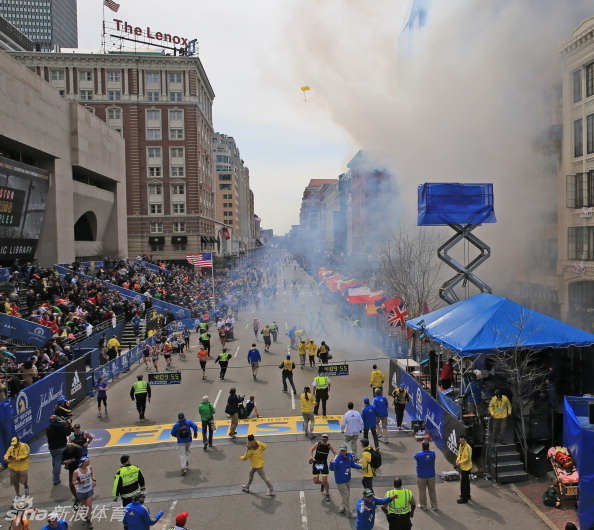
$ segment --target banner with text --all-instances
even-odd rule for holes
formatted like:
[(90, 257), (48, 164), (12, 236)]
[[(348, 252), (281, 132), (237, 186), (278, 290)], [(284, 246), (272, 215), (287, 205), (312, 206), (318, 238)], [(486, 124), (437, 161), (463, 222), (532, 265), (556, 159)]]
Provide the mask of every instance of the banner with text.
[(53, 334), (49, 328), (24, 319), (0, 313), (0, 335), (21, 341), (35, 346), (44, 347), (48, 340), (52, 338)]
[(0, 261), (33, 260), (45, 214), (49, 184), (49, 172), (29, 165), (20, 163), (8, 158), (0, 157)]

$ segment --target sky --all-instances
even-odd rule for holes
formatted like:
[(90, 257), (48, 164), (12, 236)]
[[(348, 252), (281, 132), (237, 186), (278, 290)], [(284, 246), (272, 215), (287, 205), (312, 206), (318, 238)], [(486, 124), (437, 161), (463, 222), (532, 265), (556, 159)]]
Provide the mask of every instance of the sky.
[[(183, 3), (170, 3), (159, 0), (117, 0), (121, 7), (116, 14), (103, 6), (101, 0), (78, 0), (79, 49), (100, 50), (103, 14), (110, 23), (115, 17), (132, 25), (198, 40), (199, 56), (216, 96), (213, 105), (214, 130), (234, 137), (243, 159), (250, 171), (250, 186), (254, 193), (256, 213), (262, 218), (262, 227), (274, 229), (275, 234), (282, 235), (299, 222), (299, 210), (303, 192), (310, 179), (336, 178), (347, 169), (346, 165), (363, 146), (350, 130), (336, 119), (333, 102), (340, 101), (347, 84), (360, 88), (372, 81), (359, 76), (372, 75), (384, 58), (370, 56), (368, 69), (350, 63), (351, 58), (359, 61), (364, 49), (386, 46), (385, 61), (392, 62), (407, 0), (228, 0), (217, 2), (199, 0)], [(300, 86), (311, 86), (305, 98)], [(363, 89), (360, 98), (368, 97)], [(324, 54), (324, 60), (315, 56)]]

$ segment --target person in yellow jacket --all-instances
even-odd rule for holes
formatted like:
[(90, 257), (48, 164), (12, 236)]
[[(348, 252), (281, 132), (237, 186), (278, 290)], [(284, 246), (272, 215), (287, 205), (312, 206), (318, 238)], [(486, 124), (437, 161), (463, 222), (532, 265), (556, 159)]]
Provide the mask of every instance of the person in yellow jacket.
[(305, 340), (301, 340), (298, 346), (298, 352), (300, 360), (301, 369), (304, 369), (307, 351), (306, 350), (306, 344)]
[(496, 390), (495, 395), (491, 400), (489, 406), (489, 411), (492, 418), (493, 426), (493, 442), (496, 443), (498, 442), (503, 444), (506, 430), (507, 418), (512, 414), (512, 406), (507, 396), (503, 395), (502, 390)]
[(313, 339), (310, 339), (308, 343), (306, 344), (305, 348), (308, 354), (309, 358), (309, 363), (310, 367), (314, 367), (316, 363), (315, 362), (315, 357), (318, 348)]
[(250, 434), (247, 439), (247, 452), (239, 458), (242, 460), (249, 460), (252, 466), (247, 483), (241, 486), (242, 491), (248, 492), (253, 479), (254, 474), (257, 473), (261, 477), (268, 487), (269, 489), (266, 495), (271, 496), (277, 495), (272, 484), (267, 477), (264, 471), (264, 464), (263, 451), (267, 448), (267, 444), (256, 441), (254, 435)]
[(30, 493), (28, 482), (28, 471), (30, 459), (30, 449), (28, 445), (20, 441), (18, 437), (11, 438), (11, 443), (3, 459), (8, 462), (8, 466), (10, 473), (10, 482), (14, 487), (16, 496), (20, 496), (20, 484), (24, 484), (24, 491), (27, 497)]
[(378, 369), (376, 364), (374, 363), (370, 378), (370, 386), (372, 389), (374, 396), (375, 394), (375, 389), (380, 389), (380, 395), (383, 395), (383, 384), (385, 380), (385, 377), (382, 371)]
[(458, 448), (458, 456), (455, 464), (459, 469), (461, 477), (460, 486), (460, 497), (457, 501), (458, 504), (462, 504), (467, 503), (470, 498), (471, 500), (470, 487), (470, 474), (472, 467), (472, 449), (464, 436), (459, 436), (460, 444)]
[(386, 515), (390, 528), (406, 528), (410, 529), (412, 526), (412, 520), (416, 506), (416, 502), (412, 491), (402, 487), (402, 480), (399, 476), (394, 479), (394, 489), (387, 491), (384, 496), (392, 498), (389, 504), (382, 506), (382, 510)]
[(310, 387), (306, 386), (300, 397), (301, 407), (301, 411), (303, 418), (303, 429), (305, 436), (309, 436), (312, 440), (315, 436), (313, 432), (315, 425), (315, 417), (313, 410), (315, 403), (315, 397), (311, 392)]
[(119, 353), (120, 343), (115, 335), (113, 335), (112, 338), (107, 341), (107, 347), (108, 349), (113, 348), (115, 348)]

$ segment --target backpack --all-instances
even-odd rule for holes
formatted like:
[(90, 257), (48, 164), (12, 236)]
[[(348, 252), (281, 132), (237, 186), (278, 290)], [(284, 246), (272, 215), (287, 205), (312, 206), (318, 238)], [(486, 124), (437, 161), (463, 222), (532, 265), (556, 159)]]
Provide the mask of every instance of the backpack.
[(372, 448), (369, 448), (370, 456), (370, 466), (375, 470), (382, 466), (382, 459), (381, 455), (379, 451)]
[(554, 487), (549, 487), (543, 495), (543, 505), (551, 507), (560, 507), (560, 500), (557, 494), (557, 492)]
[(191, 430), (188, 424), (184, 421), (184, 423), (180, 423), (179, 429), (177, 435), (180, 438), (186, 438), (190, 436), (191, 434)]

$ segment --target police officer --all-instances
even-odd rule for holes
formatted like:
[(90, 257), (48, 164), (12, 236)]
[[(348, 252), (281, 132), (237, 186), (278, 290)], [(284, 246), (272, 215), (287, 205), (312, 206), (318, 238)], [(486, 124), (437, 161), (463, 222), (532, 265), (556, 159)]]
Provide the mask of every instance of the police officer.
[(121, 466), (117, 471), (115, 475), (112, 493), (113, 501), (116, 502), (118, 495), (121, 499), (123, 507), (127, 506), (135, 495), (144, 491), (145, 485), (145, 480), (142, 471), (136, 466), (131, 464), (129, 455), (124, 455), (120, 457)]
[(277, 342), (278, 330), (278, 324), (275, 322), (277, 321), (273, 321), (271, 325), (270, 323), (270, 331), (272, 335), (273, 341), (274, 342), (276, 343)]
[(208, 352), (209, 357), (210, 355), (210, 339), (211, 337), (210, 332), (209, 334), (207, 330), (201, 330), (200, 333), (200, 342), (203, 346)]
[(226, 348), (223, 348), (221, 352), (216, 359), (215, 362), (220, 364), (220, 380), (224, 380), (228, 365), (229, 360), (231, 355), (227, 350)]
[(293, 378), (293, 371), (295, 368), (295, 363), (291, 359), (291, 355), (287, 354), (285, 359), (279, 366), (280, 369), (282, 369), (282, 376), (283, 392), (287, 392), (287, 378), (290, 383), (293, 390), (293, 394), (297, 394)]
[(330, 382), (328, 377), (318, 375), (314, 380), (312, 386), (315, 387), (315, 396), (316, 402), (314, 408), (314, 415), (318, 415), (320, 402), (321, 402), (323, 415), (325, 418), (326, 414), (326, 403), (329, 397)]
[(412, 491), (402, 487), (402, 480), (399, 476), (394, 479), (394, 489), (386, 492), (385, 497), (391, 497), (392, 499), (386, 508), (383, 505), (382, 509), (386, 514), (389, 525), (389, 530), (409, 530), (412, 526), (412, 519), (414, 515), (416, 504)]
[(143, 380), (143, 375), (137, 375), (137, 382), (134, 383), (130, 391), (130, 395), (131, 399), (136, 401), (136, 406), (139, 413), (139, 419), (143, 421), (146, 409), (147, 397), (149, 404), (151, 399), (151, 389), (147, 382)]

